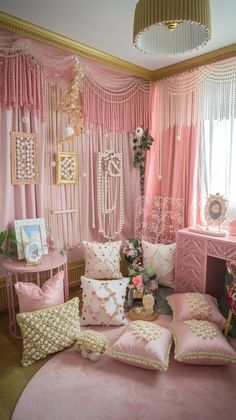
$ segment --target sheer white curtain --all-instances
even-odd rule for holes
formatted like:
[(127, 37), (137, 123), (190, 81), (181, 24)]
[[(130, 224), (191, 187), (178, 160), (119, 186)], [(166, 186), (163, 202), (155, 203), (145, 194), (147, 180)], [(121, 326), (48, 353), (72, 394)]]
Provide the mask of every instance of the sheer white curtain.
[(201, 144), (200, 159), (201, 157), (201, 194), (203, 198), (202, 203), (202, 207), (209, 194), (216, 194), (217, 192), (224, 196), (228, 201), (228, 214), (227, 221), (229, 222), (236, 219), (236, 119), (232, 117), (229, 119), (224, 119), (220, 121), (216, 120), (205, 120), (202, 125)]

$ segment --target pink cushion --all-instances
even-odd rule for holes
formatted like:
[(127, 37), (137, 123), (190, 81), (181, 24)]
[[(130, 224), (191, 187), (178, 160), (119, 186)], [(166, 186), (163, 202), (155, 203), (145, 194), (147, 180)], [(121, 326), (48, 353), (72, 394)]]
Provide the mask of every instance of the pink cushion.
[(165, 370), (168, 368), (169, 356), (172, 340), (171, 334), (169, 330), (154, 323), (145, 321), (135, 321), (126, 327), (123, 333), (119, 338), (106, 352), (106, 354), (122, 362), (136, 366), (154, 370)]
[(175, 353), (174, 358), (178, 361), (189, 364), (204, 365), (204, 364), (211, 365), (223, 365), (229, 362), (236, 362), (236, 352), (229, 344), (219, 328), (216, 324), (207, 321), (191, 320), (179, 321), (175, 322), (169, 326), (174, 338), (175, 344)]
[(218, 308), (217, 301), (215, 298), (207, 294), (195, 293), (180, 293), (176, 294), (170, 295), (166, 298), (173, 312), (173, 321), (181, 321), (193, 319), (203, 320), (207, 320), (216, 323), (222, 330), (225, 326), (226, 320), (219, 310)]
[(48, 280), (43, 284), (41, 288), (37, 285), (31, 282), (17, 282), (15, 285), (15, 289), (18, 297), (19, 303), (20, 312), (29, 312), (37, 310), (64, 303), (64, 283), (63, 281), (65, 272), (61, 271)]

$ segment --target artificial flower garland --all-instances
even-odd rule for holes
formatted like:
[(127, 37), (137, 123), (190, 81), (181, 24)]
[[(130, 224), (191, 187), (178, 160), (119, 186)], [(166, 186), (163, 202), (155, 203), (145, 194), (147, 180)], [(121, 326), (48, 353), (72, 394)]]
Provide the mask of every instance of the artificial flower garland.
[(146, 151), (150, 149), (152, 144), (154, 140), (151, 136), (148, 131), (148, 129), (143, 129), (142, 127), (138, 127), (135, 132), (135, 139), (134, 137), (133, 142), (134, 158), (133, 165), (140, 173), (140, 183), (141, 195), (145, 194), (144, 193), (144, 181), (145, 167)]

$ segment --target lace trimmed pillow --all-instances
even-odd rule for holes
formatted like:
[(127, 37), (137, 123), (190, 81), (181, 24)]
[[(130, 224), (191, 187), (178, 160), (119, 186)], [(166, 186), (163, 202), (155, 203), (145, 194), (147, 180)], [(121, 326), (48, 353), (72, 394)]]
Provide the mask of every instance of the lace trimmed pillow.
[(17, 314), (16, 318), (21, 330), (23, 341), (23, 357), (21, 362), (24, 367), (29, 365), (40, 359), (44, 358), (48, 355), (62, 350), (65, 348), (70, 346), (77, 341), (80, 335), (79, 308), (79, 298), (77, 297), (61, 305), (56, 305), (48, 308), (32, 312), (26, 312)]
[(229, 344), (218, 326), (211, 322), (192, 319), (193, 320), (179, 321), (175, 322), (169, 326), (169, 328), (173, 335), (175, 344), (175, 352), (174, 356), (175, 360), (188, 364), (203, 365), (205, 364), (210, 365), (224, 365), (230, 362), (236, 362), (236, 352)]
[(135, 321), (126, 327), (124, 332), (114, 344), (105, 351), (107, 355), (127, 364), (153, 370), (167, 370), (169, 362), (169, 355), (172, 342), (172, 337), (169, 330), (154, 323), (143, 321)]
[(166, 298), (173, 312), (173, 321), (182, 321), (194, 319), (201, 320), (207, 320), (215, 323), (222, 329), (224, 329), (226, 322), (226, 320), (219, 310), (218, 307), (216, 298), (209, 295), (195, 292), (189, 293), (179, 293), (170, 295)]
[(175, 276), (174, 272), (175, 264), (175, 255), (176, 245), (175, 243), (167, 245), (163, 244), (153, 244), (143, 240), (142, 241), (143, 259), (144, 267), (147, 268), (151, 266), (153, 267), (156, 273), (158, 283), (162, 285), (170, 287), (174, 287), (174, 280)]
[(81, 325), (122, 325), (127, 324), (124, 314), (124, 304), (126, 295), (126, 291), (129, 283), (130, 278), (126, 278), (111, 280), (96, 280), (82, 276), (81, 279), (81, 286), (83, 290), (83, 306), (81, 320)]
[(85, 266), (85, 276), (95, 279), (118, 279), (122, 277), (120, 270), (120, 252), (122, 241), (111, 242), (103, 243), (91, 242), (87, 242), (83, 241), (84, 250)]

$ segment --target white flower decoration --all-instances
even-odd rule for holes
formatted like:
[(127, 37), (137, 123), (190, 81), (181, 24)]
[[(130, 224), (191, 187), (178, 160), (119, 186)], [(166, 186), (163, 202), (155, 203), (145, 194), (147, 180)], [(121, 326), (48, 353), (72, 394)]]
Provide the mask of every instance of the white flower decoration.
[(142, 138), (142, 137), (144, 133), (144, 131), (142, 127), (137, 127), (135, 133), (137, 139)]

